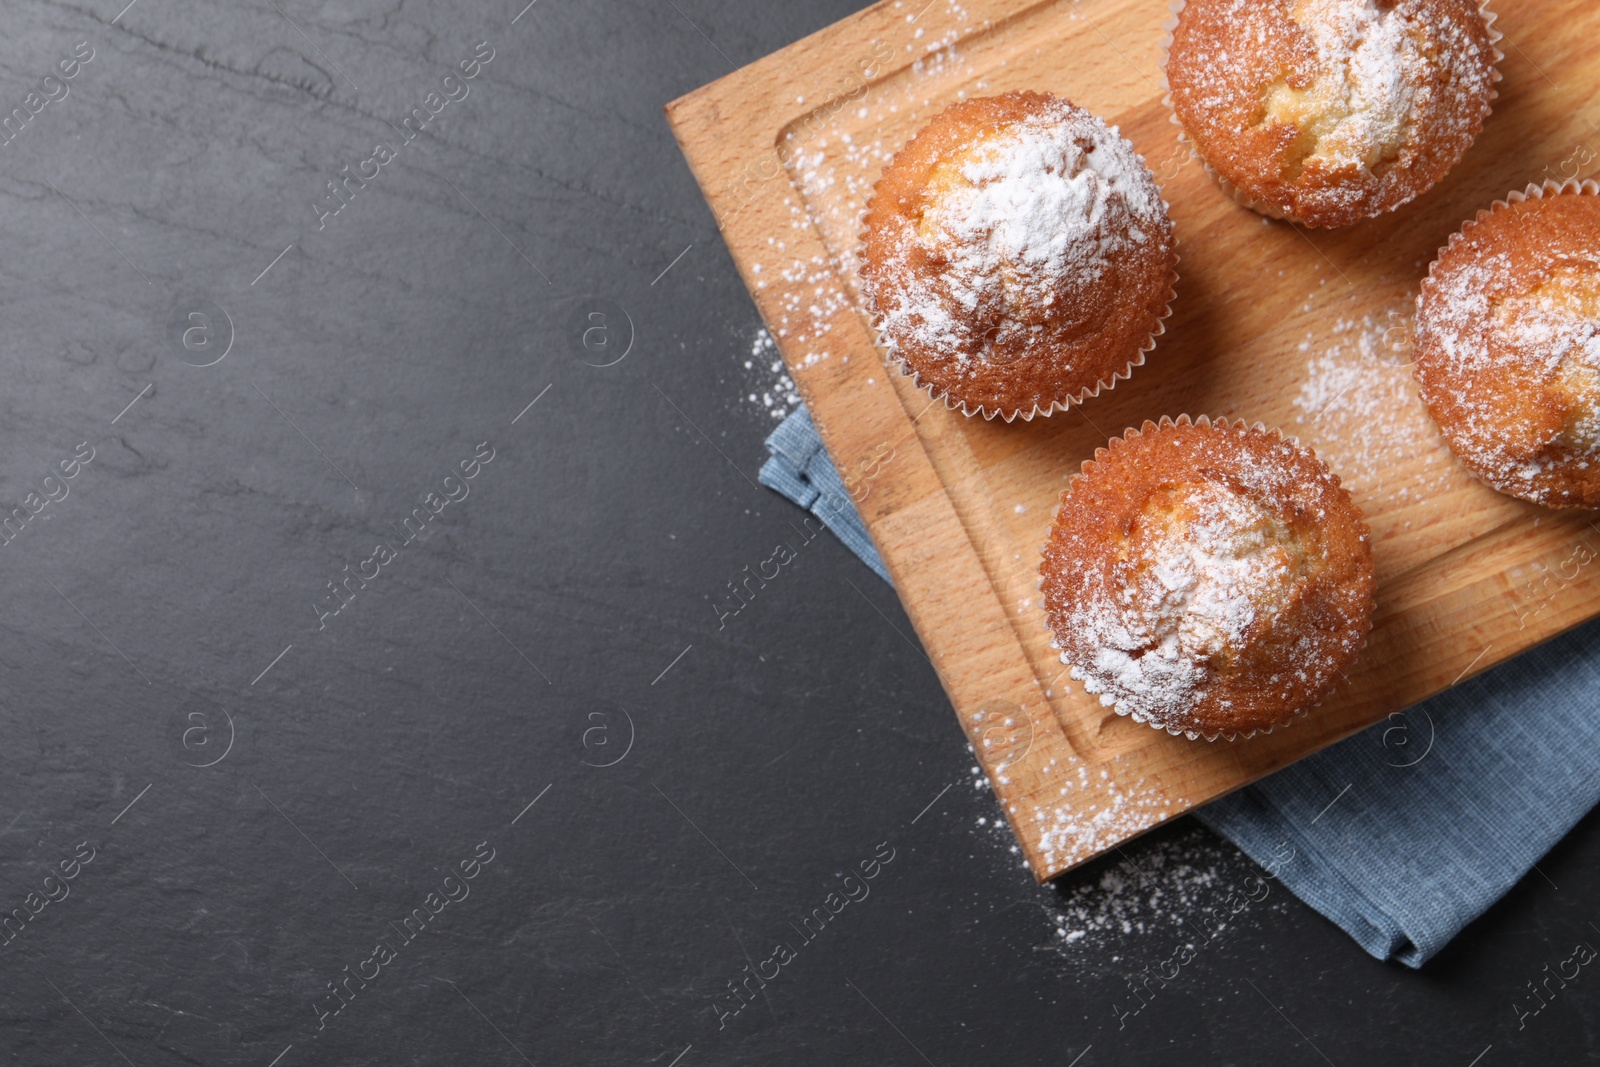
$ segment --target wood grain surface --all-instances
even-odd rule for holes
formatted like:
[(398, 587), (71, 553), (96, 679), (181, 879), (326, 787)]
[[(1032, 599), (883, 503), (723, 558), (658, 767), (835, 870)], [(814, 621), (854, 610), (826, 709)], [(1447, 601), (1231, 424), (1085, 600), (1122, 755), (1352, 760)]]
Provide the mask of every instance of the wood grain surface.
[[(1499, 99), (1476, 146), (1436, 189), (1392, 215), (1340, 231), (1309, 231), (1260, 217), (1232, 203), (1178, 144), (1159, 70), (1168, 6), (1159, 0), (905, 2), (881, 3), (670, 104), (667, 115), (741, 271), (893, 576), (898, 593), (1004, 807), (1035, 875), (1044, 880), (1511, 657), (1598, 613), (1600, 531), (1590, 514), (1552, 513), (1503, 497), (1477, 482), (1450, 456), (1418, 400), (1407, 364), (1415, 291), (1438, 247), (1476, 210), (1531, 182), (1591, 174), (1600, 138), (1581, 116), (1600, 85), (1600, 8), (1528, 1), (1496, 3), (1506, 53)], [(1185, 413), (1260, 420), (1316, 449), (1344, 480), (1371, 523), (1380, 588), (1377, 626), (1358, 665), (1335, 696), (1291, 728), (1239, 743), (1188, 742), (1115, 715), (1065, 677), (1044, 628), (1035, 567), (1064, 483), (1109, 438), (1148, 420)], [(1160, 344), (1131, 379), (1079, 409), (1030, 423), (981, 422), (945, 409), (884, 364), (860, 308), (854, 281), (861, 214), (884, 163), (934, 115), (957, 99), (1018, 89), (1051, 90), (1117, 124), (1150, 164), (1169, 201), (1181, 247), (1179, 298)], [(1539, 39), (1542, 67), (1521, 55), (1519, 39)]]

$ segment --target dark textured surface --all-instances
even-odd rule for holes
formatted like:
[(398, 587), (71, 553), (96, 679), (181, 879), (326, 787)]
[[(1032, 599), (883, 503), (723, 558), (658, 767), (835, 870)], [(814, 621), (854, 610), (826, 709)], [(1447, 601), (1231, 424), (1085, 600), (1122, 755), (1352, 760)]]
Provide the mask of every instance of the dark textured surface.
[[(659, 112), (666, 101), (851, 12), (850, 0), (754, 5), (715, 0), (540, 4), (451, 2), (137, 0), (9, 1), (0, 38), (0, 110), (17, 107), (80, 41), (95, 53), (0, 153), (6, 387), (0, 394), (0, 501), (60, 492), (0, 550), (8, 601), (0, 650), (0, 908), (23, 910), (61, 892), (0, 949), (0, 1050), (15, 1064), (939, 1064), (1461, 1064), (1564, 1063), (1600, 1058), (1596, 979), (1585, 970), (1517, 1029), (1527, 984), (1589, 940), (1600, 842), (1591, 818), (1524, 885), (1420, 975), (1366, 959), (1347, 938), (1272, 884), (1135, 1016), (1126, 977), (1158, 965), (1259, 870), (1188, 821), (1043, 890), (1021, 869), (935, 680), (891, 594), (830, 538), (818, 537), (722, 631), (712, 605), (735, 575), (796, 535), (799, 513), (751, 483), (772, 418), (757, 397), (773, 377), (746, 365), (760, 326)], [(354, 168), (482, 41), (494, 59), (320, 231), (316, 205), (342, 166)], [(635, 343), (621, 363), (599, 369), (577, 341), (585, 313), (600, 307), (631, 318)], [(483, 442), (495, 455), (410, 545), (396, 527)], [(894, 857), (812, 941), (793, 928), (873, 852)], [(786, 940), (796, 953), (752, 1003), (718, 1027), (729, 983)], [(384, 539), (398, 552), (337, 616), (328, 587)], [(394, 955), (336, 1016), (327, 984), (367, 965), (380, 938)], [(43, 482), (84, 441), (94, 456), (69, 482)], [(213, 329), (181, 346), (183, 316), (198, 309)], [(444, 881), (460, 862), (493, 853), (470, 882)], [(413, 940), (397, 924), (416, 907), (430, 919)], [(431, 915), (428, 894), (448, 888), (459, 900)]]

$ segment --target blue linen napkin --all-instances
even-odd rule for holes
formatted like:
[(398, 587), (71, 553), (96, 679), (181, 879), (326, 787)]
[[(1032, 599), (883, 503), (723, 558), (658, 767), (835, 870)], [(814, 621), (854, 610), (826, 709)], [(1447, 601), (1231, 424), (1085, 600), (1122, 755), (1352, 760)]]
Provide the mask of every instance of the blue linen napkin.
[(890, 581), (886, 568), (853, 504), (844, 484), (822, 443), (807, 409), (802, 405), (792, 412), (766, 440), (765, 446), (771, 457), (759, 472), (759, 481), (815, 515), (856, 555), (885, 581)]
[[(1302, 900), (1341, 927), (1372, 955), (1418, 968), (1518, 882), (1600, 799), (1600, 621), (1585, 626), (1195, 812), (1201, 822), (1228, 839)], [(760, 481), (813, 513), (884, 579), (888, 575), (804, 407), (791, 414), (765, 443), (771, 457), (760, 472)]]

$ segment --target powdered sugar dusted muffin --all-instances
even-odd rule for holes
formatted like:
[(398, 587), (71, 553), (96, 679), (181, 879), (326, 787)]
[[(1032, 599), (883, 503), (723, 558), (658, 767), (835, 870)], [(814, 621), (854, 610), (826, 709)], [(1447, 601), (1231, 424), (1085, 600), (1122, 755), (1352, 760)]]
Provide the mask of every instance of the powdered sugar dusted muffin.
[(1047, 621), (1073, 678), (1118, 713), (1189, 738), (1246, 737), (1284, 723), (1320, 702), (1350, 669), (1371, 628), (1375, 584), (1367, 526), (1339, 480), (1311, 453), (1258, 426), (1182, 418), (1146, 424), (1101, 448), (1063, 494), (1040, 570)]
[(1502, 492), (1551, 507), (1600, 507), (1600, 186), (1592, 182), (1529, 188), (1483, 211), (1453, 236), (1432, 267), (1419, 299), (1415, 372), (1423, 398), (1455, 454), (1480, 477)]
[(933, 394), (967, 413), (1009, 419), (1054, 413), (1128, 375), (1153, 345), (1172, 300), (1177, 258), (1172, 226), (1155, 180), (1132, 146), (1102, 120), (1064, 100), (1038, 93), (1012, 93), (960, 102), (933, 119), (887, 167), (869, 204), (863, 239), (862, 290), (889, 354)]
[(1481, 129), (1495, 95), (1498, 34), (1480, 0), (1186, 0), (1174, 24), (1165, 67), (1172, 107), (1184, 134), (1208, 166), (1240, 200), (1267, 214), (1287, 217), (1313, 227), (1343, 226), (1392, 210), (1431, 188), (1466, 152)]

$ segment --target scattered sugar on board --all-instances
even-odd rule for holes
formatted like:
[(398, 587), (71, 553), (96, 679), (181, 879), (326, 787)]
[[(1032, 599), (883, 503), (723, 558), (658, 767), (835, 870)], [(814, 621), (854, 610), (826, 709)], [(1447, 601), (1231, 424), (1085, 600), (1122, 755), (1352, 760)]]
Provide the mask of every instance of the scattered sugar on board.
[(1293, 403), (1298, 435), (1318, 453), (1351, 492), (1371, 521), (1387, 512), (1422, 503), (1442, 493), (1469, 484), (1472, 478), (1454, 460), (1422, 402), (1408, 363), (1403, 363), (1405, 326), (1388, 326), (1371, 314), (1361, 319), (1341, 318), (1325, 338), (1309, 333), (1297, 348), (1308, 355), (1302, 382)]

